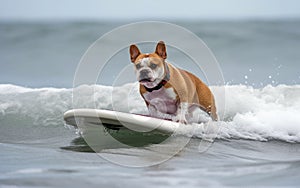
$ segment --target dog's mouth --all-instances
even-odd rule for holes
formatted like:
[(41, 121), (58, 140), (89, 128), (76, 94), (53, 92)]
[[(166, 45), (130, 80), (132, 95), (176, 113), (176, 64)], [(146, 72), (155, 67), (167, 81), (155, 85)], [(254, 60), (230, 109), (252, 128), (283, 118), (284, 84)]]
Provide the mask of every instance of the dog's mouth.
[(154, 80), (156, 79), (152, 80), (148, 78), (145, 78), (138, 81), (141, 83), (150, 83), (156, 81)]

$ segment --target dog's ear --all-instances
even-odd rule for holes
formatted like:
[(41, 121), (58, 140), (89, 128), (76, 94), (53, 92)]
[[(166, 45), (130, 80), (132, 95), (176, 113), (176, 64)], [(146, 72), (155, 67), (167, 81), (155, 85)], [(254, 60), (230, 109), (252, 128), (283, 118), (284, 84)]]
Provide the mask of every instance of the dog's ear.
[(165, 59), (167, 58), (166, 47), (164, 42), (163, 41), (159, 41), (156, 47), (155, 53), (159, 55), (161, 58)]
[(137, 46), (133, 44), (133, 45), (130, 46), (130, 54), (131, 62), (135, 62), (136, 58), (141, 54)]

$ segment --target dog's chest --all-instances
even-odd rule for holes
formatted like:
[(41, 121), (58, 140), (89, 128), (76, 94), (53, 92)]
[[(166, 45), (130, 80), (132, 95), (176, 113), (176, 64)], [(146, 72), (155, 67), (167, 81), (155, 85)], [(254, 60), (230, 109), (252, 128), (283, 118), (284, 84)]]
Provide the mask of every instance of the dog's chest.
[(171, 88), (166, 88), (162, 87), (161, 89), (150, 92), (147, 92), (143, 94), (144, 97), (147, 102), (156, 108), (156, 110), (157, 110), (163, 113), (167, 113), (172, 114), (176, 112), (177, 110), (177, 103), (176, 99), (177, 95), (174, 91), (174, 89), (170, 87)]

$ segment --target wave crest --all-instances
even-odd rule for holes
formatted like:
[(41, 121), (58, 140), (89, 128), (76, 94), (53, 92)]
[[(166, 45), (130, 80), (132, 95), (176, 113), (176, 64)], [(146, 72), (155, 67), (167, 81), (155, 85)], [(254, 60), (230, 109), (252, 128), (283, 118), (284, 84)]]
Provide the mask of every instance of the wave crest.
[[(217, 137), (221, 139), (235, 138), (236, 139), (249, 139), (253, 140), (266, 141), (275, 139), (290, 142), (300, 142), (300, 111), (300, 85), (290, 85), (268, 86), (258, 89), (249, 86), (241, 85), (231, 85), (229, 86), (214, 86), (210, 87), (215, 95), (219, 115), (224, 115), (221, 120), (217, 123), (220, 129)], [(56, 88), (29, 88), (5, 84), (0, 85), (0, 119), (6, 119), (6, 123), (13, 119), (19, 119), (20, 123), (25, 119), (32, 121), (33, 125), (52, 126), (61, 126), (63, 123), (62, 115), (66, 111), (73, 108), (91, 108), (112, 109), (125, 112), (136, 113), (148, 113), (143, 100), (139, 95), (137, 82), (114, 88), (109, 86), (93, 85), (83, 85), (74, 89)], [(225, 101), (220, 100), (225, 87)], [(195, 136), (201, 137), (201, 134)]]

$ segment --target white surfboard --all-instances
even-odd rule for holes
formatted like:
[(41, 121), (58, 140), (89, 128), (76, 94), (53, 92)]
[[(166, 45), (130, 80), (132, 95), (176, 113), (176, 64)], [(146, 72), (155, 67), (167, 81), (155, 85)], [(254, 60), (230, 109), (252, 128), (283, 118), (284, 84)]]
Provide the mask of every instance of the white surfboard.
[(78, 129), (83, 137), (89, 142), (93, 143), (102, 144), (101, 148), (111, 148), (120, 146), (119, 141), (122, 145), (137, 146), (142, 146), (147, 144), (156, 143), (160, 143), (176, 131), (180, 124), (172, 121), (155, 118), (147, 116), (127, 113), (107, 110), (89, 109), (74, 109), (68, 111), (64, 113), (64, 119), (67, 124), (73, 126)]
[(168, 120), (164, 120), (143, 115), (133, 114), (121, 112), (107, 110), (91, 109), (74, 109), (68, 111), (64, 113), (64, 119), (66, 123), (73, 126), (78, 127), (76, 119), (80, 120), (85, 122), (107, 127), (108, 129), (117, 130), (123, 129), (125, 128), (133, 130), (131, 131), (143, 132), (147, 132), (155, 130), (155, 131), (163, 133), (173, 133), (178, 127), (180, 123), (173, 122)]

